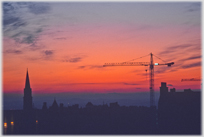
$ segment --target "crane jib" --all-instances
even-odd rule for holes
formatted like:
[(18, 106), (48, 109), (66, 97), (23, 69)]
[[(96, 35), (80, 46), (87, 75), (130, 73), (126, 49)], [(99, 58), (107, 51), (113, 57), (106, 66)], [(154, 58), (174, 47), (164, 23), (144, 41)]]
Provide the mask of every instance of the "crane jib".
[(121, 63), (105, 63), (104, 66), (117, 66), (122, 65), (120, 66), (133, 65), (137, 65), (148, 66), (149, 64), (149, 62), (123, 62)]
[[(163, 65), (167, 65), (169, 67), (175, 63), (173, 62), (169, 63), (154, 63), (153, 58), (153, 56), (157, 57), (156, 56), (151, 53), (149, 54), (150, 56), (150, 62), (133, 62), (127, 61), (129, 62), (113, 63), (106, 63), (102, 66), (104, 67), (113, 66), (151, 66), (149, 67), (150, 69), (150, 74), (149, 72), (150, 76), (150, 106), (155, 106), (154, 87), (154, 66)], [(161, 60), (160, 58), (156, 57), (159, 59)], [(164, 61), (162, 60), (164, 62), (166, 61)]]

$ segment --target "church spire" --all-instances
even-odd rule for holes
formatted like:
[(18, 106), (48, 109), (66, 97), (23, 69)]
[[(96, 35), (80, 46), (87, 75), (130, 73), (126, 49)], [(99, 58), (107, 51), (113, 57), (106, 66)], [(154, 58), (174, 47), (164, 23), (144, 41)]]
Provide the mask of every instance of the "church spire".
[(25, 110), (31, 110), (32, 108), (32, 89), (30, 88), (30, 84), (28, 72), (28, 68), (27, 70), (26, 79), (24, 91), (23, 104), (24, 111)]
[(29, 79), (28, 70), (27, 68), (27, 72), (26, 79), (25, 88), (30, 88), (30, 83)]

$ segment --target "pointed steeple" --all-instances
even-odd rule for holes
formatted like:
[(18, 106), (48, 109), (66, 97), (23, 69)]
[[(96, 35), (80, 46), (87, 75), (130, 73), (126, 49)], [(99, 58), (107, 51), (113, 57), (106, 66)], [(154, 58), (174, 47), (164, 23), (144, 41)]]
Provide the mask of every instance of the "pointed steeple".
[(52, 105), (53, 108), (58, 108), (58, 105), (55, 98), (54, 97), (54, 101)]
[(28, 72), (28, 68), (27, 71), (26, 78), (24, 92), (23, 102), (23, 106), (24, 110), (31, 110), (32, 108), (32, 89), (30, 88), (30, 84)]
[(57, 112), (59, 107), (58, 106), (58, 105), (55, 99), (54, 100), (54, 101), (51, 107), (49, 108), (53, 111), (56, 111)]
[(30, 88), (30, 83), (29, 79), (28, 70), (27, 68), (27, 72), (26, 79), (25, 88)]

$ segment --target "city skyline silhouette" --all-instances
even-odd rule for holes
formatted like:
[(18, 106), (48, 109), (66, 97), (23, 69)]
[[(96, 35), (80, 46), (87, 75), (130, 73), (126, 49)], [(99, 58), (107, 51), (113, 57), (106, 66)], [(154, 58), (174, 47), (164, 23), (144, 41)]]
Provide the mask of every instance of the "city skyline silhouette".
[(12, 134), (19, 135), (24, 134), (28, 135), (39, 134), (43, 134), (47, 135), (54, 134), (93, 135), (124, 135), (122, 134), (131, 135), (150, 135), (160, 134), (169, 135), (173, 134), (186, 135), (194, 135), (201, 134), (201, 99), (200, 92), (195, 92), (189, 89), (185, 89), (184, 92), (176, 92), (175, 88), (170, 89), (170, 93), (165, 82), (161, 82), (160, 95), (158, 103), (158, 110), (156, 106), (146, 107), (148, 106), (120, 106), (117, 101), (109, 104), (103, 102), (103, 105), (94, 105), (89, 101), (84, 108), (79, 108), (79, 104), (70, 105), (66, 106), (62, 103), (58, 104), (55, 98), (51, 106), (47, 107), (47, 102), (44, 101), (41, 109), (34, 108), (33, 100), (28, 71), (27, 69), (23, 100), (23, 110), (3, 110), (3, 134)]

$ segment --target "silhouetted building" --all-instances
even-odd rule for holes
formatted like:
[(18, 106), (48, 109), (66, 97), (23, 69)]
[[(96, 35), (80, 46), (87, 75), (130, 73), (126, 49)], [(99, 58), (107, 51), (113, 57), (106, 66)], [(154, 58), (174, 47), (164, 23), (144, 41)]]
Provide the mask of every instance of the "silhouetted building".
[(24, 91), (23, 104), (23, 110), (10, 110), (4, 111), (4, 123), (8, 126), (5, 128), (4, 126), (4, 133), (7, 134), (33, 134), (36, 132), (35, 129), (35, 118), (36, 116), (35, 111), (32, 106), (33, 105), (32, 100), (32, 91), (30, 85), (29, 77), (28, 73), (28, 69), (27, 71), (25, 85)]
[(176, 92), (176, 90), (177, 89), (174, 88), (170, 89), (170, 92)]
[(63, 113), (64, 109), (64, 104), (62, 103), (60, 103), (60, 108), (59, 106), (60, 113)]
[(113, 102), (115, 103), (110, 103), (110, 107), (115, 108), (115, 107), (119, 107), (119, 106), (118, 102)]
[(43, 102), (43, 105), (42, 110), (47, 110), (47, 103), (45, 102)]
[(94, 105), (90, 102), (89, 102), (86, 104), (86, 108), (92, 108)]
[(32, 89), (30, 87), (30, 83), (29, 79), (28, 70), (27, 71), (26, 79), (24, 91), (23, 104), (23, 109), (26, 110), (31, 110), (32, 108)]
[(59, 107), (58, 106), (57, 101), (56, 103), (56, 99), (54, 99), (52, 106), (51, 105), (50, 110), (57, 111)]
[(160, 91), (160, 96), (158, 104), (158, 119), (159, 129), (162, 135), (163, 134), (200, 134), (201, 132), (201, 99), (200, 92), (193, 92), (193, 91), (189, 89), (183, 91), (185, 92), (176, 92), (175, 88), (171, 89), (170, 88), (170, 92), (168, 92), (168, 87), (166, 87), (166, 83), (162, 82), (161, 84)]
[(190, 89), (184, 89), (184, 92), (194, 92)]
[(75, 104), (70, 107), (77, 109), (79, 108), (79, 104)]

